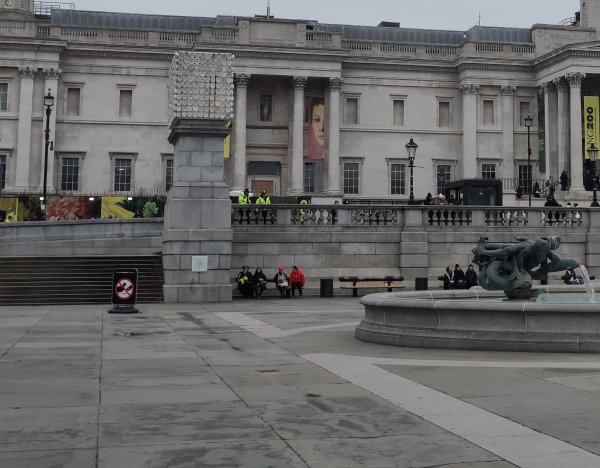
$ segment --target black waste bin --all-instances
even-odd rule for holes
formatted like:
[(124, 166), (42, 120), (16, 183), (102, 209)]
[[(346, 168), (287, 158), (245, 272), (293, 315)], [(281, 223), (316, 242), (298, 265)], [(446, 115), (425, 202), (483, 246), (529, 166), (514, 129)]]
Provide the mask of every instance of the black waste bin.
[(427, 291), (428, 289), (428, 278), (416, 278), (415, 281), (415, 290), (418, 291)]
[(323, 298), (333, 298), (333, 279), (321, 279), (320, 282), (320, 297)]

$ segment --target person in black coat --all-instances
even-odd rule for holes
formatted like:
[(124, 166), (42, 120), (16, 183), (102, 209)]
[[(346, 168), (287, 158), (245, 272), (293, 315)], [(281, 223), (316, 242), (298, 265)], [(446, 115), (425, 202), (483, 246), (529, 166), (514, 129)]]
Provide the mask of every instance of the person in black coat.
[(457, 289), (466, 289), (466, 286), (465, 275), (461, 268), (458, 264), (455, 265), (454, 276), (454, 288)]
[(247, 298), (252, 298), (253, 296), (252, 276), (250, 272), (248, 266), (244, 266), (242, 271), (238, 275), (237, 279), (238, 285), (238, 289), (243, 296)]
[(267, 288), (267, 279), (263, 272), (261, 268), (257, 268), (254, 275), (252, 277), (252, 283), (254, 291), (255, 297), (258, 299), (260, 299), (263, 293)]
[(444, 277), (444, 289), (446, 290), (450, 290), (454, 289), (454, 274), (451, 267), (449, 265), (446, 269)]
[(424, 205), (428, 206), (431, 205), (432, 198), (432, 194), (430, 193), (428, 193), (424, 201)]
[(467, 272), (465, 274), (466, 285), (467, 289), (469, 289), (475, 286), (478, 286), (478, 280), (477, 273), (474, 269), (473, 265), (469, 265)]

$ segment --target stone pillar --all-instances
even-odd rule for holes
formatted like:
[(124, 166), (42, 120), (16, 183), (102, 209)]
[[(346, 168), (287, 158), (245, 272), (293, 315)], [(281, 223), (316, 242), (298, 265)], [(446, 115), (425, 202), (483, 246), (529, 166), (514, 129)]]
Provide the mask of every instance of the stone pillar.
[(236, 90), (236, 102), (234, 120), (235, 141), (234, 154), (234, 190), (245, 190), (247, 183), (247, 167), (246, 156), (247, 132), (246, 128), (247, 122), (247, 90), (251, 75), (244, 74), (240, 74), (235, 76)]
[(559, 78), (552, 80), (558, 91), (557, 105), (558, 109), (557, 116), (557, 125), (558, 129), (557, 134), (558, 162), (558, 166), (557, 171), (559, 176), (564, 171), (570, 172), (569, 161), (570, 134), (569, 129), (569, 116), (570, 114), (569, 107), (568, 86), (565, 78)]
[(292, 150), (292, 159), (291, 182), (288, 194), (293, 195), (298, 195), (304, 193), (304, 185), (303, 176), (304, 162), (303, 158), (304, 152), (304, 147), (303, 143), (304, 139), (304, 91), (308, 77), (299, 77), (293, 77), (294, 97), (293, 119)]
[[(44, 69), (45, 77), (45, 94), (49, 93), (55, 97), (55, 103), (50, 118), (50, 141), (54, 141), (54, 148), (57, 144), (56, 139), (56, 119), (59, 102), (58, 95), (58, 81), (59, 77), (63, 72), (59, 69), (55, 69)], [(47, 186), (48, 193), (52, 193), (54, 186), (54, 169), (55, 165), (54, 150), (55, 149), (49, 148), (48, 159)], [(45, 134), (42, 132), (42, 154), (41, 171), (39, 187), (43, 188), (45, 145)], [(43, 124), (44, 130), (46, 125), (44, 112), (44, 120)]]
[(19, 106), (19, 117), (17, 143), (16, 162), (16, 178), (15, 189), (20, 190), (29, 190), (29, 173), (31, 153), (31, 137), (33, 102), (33, 88), (36, 69), (28, 67), (18, 68), (21, 73), (21, 84)]
[(325, 192), (329, 195), (337, 196), (341, 195), (340, 184), (340, 113), (340, 90), (344, 80), (340, 78), (331, 78), (328, 83), (329, 93), (329, 113), (328, 132), (327, 136), (328, 140), (328, 150), (327, 154), (328, 164), (328, 173), (327, 188)]
[(469, 84), (460, 86), (463, 93), (463, 144), (462, 169), (462, 179), (473, 179), (477, 177), (477, 94), (479, 87), (478, 85)]
[[(553, 171), (553, 170), (548, 149), (548, 144), (550, 140), (555, 138), (554, 136), (549, 134), (550, 126), (550, 98), (549, 94), (551, 83), (547, 82), (542, 84), (539, 88), (539, 93), (544, 99), (544, 127), (539, 126), (539, 132), (544, 134), (544, 147), (546, 163), (546, 168), (545, 173), (547, 179)], [(535, 148), (539, 147), (532, 142), (532, 159), (536, 153)]]
[[(231, 131), (225, 126), (233, 112), (233, 56), (226, 54), (180, 52), (175, 55), (170, 73), (169, 90), (169, 119), (171, 131), (169, 142), (174, 145), (174, 163), (173, 186), (169, 191), (165, 211), (163, 242), (164, 298), (166, 303), (199, 303), (232, 301), (232, 288), (230, 274), (233, 232), (231, 228), (231, 202), (229, 198), (229, 189), (224, 182), (224, 140)], [(201, 96), (197, 90), (205, 90)]]
[(570, 156), (571, 172), (570, 174), (572, 191), (584, 191), (583, 180), (583, 140), (582, 117), (581, 90), (581, 84), (586, 75), (582, 73), (568, 73), (566, 77), (570, 85), (570, 113), (571, 135), (571, 147)]
[(514, 94), (517, 88), (513, 86), (503, 86), (501, 88), (503, 97), (502, 104), (502, 112), (503, 118), (502, 122), (503, 140), (503, 166), (502, 173), (504, 178), (509, 179), (515, 179), (514, 166)]
[(547, 169), (546, 173), (547, 177), (552, 177), (554, 181), (558, 181), (561, 171), (559, 168), (558, 147), (558, 136), (559, 132), (558, 127), (558, 115), (559, 111), (558, 102), (558, 95), (557, 90), (553, 83), (549, 82), (547, 87), (545, 96), (546, 118), (546, 149)]

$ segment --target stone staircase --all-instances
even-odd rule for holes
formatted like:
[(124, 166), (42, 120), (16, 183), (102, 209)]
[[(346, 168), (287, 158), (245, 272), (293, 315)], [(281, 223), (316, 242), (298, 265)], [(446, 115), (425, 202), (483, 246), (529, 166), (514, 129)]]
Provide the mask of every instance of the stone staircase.
[(115, 257), (105, 256), (81, 257), (77, 256), (65, 257), (0, 257), (0, 306), (15, 305), (87, 304), (110, 304), (113, 272), (117, 268), (134, 268), (138, 270), (138, 303), (163, 303), (163, 278), (162, 255), (154, 256), (121, 256)]

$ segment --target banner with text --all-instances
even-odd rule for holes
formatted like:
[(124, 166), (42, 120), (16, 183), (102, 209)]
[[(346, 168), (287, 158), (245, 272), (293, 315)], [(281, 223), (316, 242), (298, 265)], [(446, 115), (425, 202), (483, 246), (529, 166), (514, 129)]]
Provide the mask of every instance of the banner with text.
[(585, 158), (589, 159), (588, 149), (589, 149), (592, 143), (598, 148), (600, 148), (600, 134), (598, 126), (600, 123), (599, 115), (600, 111), (600, 98), (597, 96), (584, 96), (584, 126), (585, 148), (584, 146), (585, 154)]

